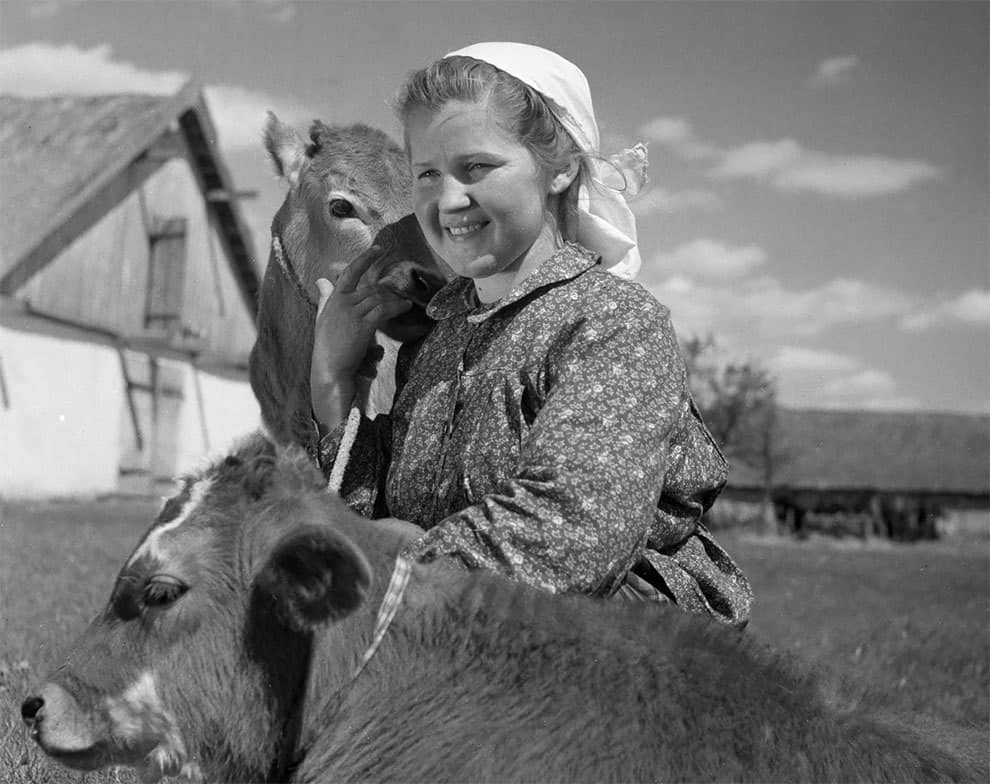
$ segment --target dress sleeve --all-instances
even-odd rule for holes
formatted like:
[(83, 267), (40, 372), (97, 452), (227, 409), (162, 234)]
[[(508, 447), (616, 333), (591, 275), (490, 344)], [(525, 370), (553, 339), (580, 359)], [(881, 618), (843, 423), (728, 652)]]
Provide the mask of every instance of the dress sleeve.
[[(341, 497), (356, 513), (369, 518), (390, 517), (386, 500), (385, 484), (392, 453), (392, 417), (388, 414), (379, 414), (372, 419), (362, 416), (352, 445), (346, 454), (341, 454), (341, 445), (347, 424), (346, 420), (318, 440), (315, 459), (328, 481), (337, 459), (346, 459), (347, 463), (340, 490)], [(395, 398), (405, 385), (422, 341), (405, 344), (400, 348), (395, 367)], [(314, 430), (319, 431), (314, 421)]]
[(671, 435), (688, 408), (686, 371), (667, 310), (644, 292), (619, 306), (589, 315), (562, 339), (549, 360), (545, 398), (522, 443), (518, 471), (478, 503), (448, 517), (406, 550), (409, 557), (426, 559), (452, 555), (471, 567), (484, 567), (553, 592), (577, 591), (603, 595), (612, 593), (645, 548), (663, 486)]
[(346, 454), (341, 454), (341, 445), (347, 425), (346, 420), (319, 440), (317, 462), (328, 481), (337, 459), (347, 460), (339, 495), (351, 509), (364, 517), (375, 518), (388, 516), (384, 492), (384, 481), (390, 460), (391, 416), (380, 414), (372, 420), (362, 415), (352, 444)]

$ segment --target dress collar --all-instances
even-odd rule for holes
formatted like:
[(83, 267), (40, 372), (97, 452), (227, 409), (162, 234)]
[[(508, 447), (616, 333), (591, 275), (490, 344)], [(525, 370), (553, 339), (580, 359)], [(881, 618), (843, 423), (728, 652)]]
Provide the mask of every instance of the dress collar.
[(427, 315), (437, 321), (465, 314), (469, 323), (481, 323), (507, 306), (518, 301), (538, 289), (575, 278), (599, 263), (599, 256), (577, 244), (569, 242), (559, 249), (535, 271), (513, 288), (507, 296), (495, 302), (479, 305), (476, 298), (473, 280), (463, 277), (455, 278), (436, 294), (427, 306)]

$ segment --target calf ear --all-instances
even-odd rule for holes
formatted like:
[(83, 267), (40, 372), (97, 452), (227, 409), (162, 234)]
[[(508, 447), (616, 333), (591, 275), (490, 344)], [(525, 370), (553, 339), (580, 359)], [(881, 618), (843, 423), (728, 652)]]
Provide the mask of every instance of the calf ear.
[(324, 527), (309, 526), (289, 532), (277, 544), (255, 581), (255, 588), (271, 599), (284, 622), (296, 631), (308, 631), (320, 623), (337, 620), (351, 613), (364, 602), (371, 584), (371, 569), (361, 551), (344, 536)]
[(278, 119), (274, 112), (268, 111), (264, 131), (264, 144), (272, 160), (276, 172), (287, 180), (292, 188), (298, 183), (299, 177), (305, 165), (309, 159), (306, 152), (306, 145), (296, 131), (290, 126)]

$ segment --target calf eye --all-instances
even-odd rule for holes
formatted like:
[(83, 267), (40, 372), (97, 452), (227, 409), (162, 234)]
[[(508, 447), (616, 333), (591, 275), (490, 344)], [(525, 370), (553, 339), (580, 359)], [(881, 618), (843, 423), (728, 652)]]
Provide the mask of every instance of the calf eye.
[(337, 218), (355, 217), (356, 213), (354, 207), (349, 201), (339, 198), (329, 200), (329, 210), (331, 215)]
[(144, 587), (142, 598), (145, 605), (149, 607), (160, 608), (168, 606), (177, 600), (188, 590), (187, 586), (176, 578), (166, 575), (156, 575), (148, 579)]

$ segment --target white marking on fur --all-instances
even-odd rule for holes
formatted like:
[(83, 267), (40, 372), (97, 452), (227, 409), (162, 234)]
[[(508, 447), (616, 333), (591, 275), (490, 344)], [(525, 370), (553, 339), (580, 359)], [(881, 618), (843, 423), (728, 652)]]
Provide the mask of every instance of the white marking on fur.
[(145, 670), (120, 697), (107, 697), (106, 704), (112, 735), (124, 741), (126, 745), (139, 747), (145, 744), (155, 743), (140, 767), (140, 776), (143, 781), (156, 781), (164, 776), (175, 776), (183, 772), (191, 779), (195, 779), (198, 766), (188, 762), (185, 745), (178, 731), (174, 717), (161, 704), (154, 675), (150, 670)]
[(154, 677), (150, 671), (146, 671), (119, 697), (107, 697), (107, 707), (114, 734), (130, 740), (142, 737), (148, 728), (147, 714), (161, 712)]
[(162, 558), (164, 554), (160, 546), (160, 540), (165, 535), (181, 526), (196, 509), (202, 501), (212, 484), (212, 479), (201, 479), (193, 485), (189, 498), (177, 516), (169, 522), (155, 528), (151, 531), (143, 544), (134, 554), (128, 563), (131, 563), (145, 555), (149, 555), (154, 558)]

